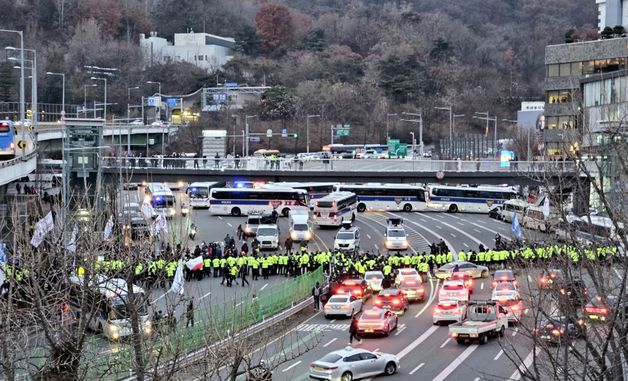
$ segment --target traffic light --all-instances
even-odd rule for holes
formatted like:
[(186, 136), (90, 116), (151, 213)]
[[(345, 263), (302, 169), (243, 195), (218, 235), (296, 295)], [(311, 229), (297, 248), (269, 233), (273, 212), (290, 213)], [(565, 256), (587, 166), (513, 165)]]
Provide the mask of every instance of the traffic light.
[(298, 133), (293, 133), (293, 135), (292, 135), (294, 139), (298, 139), (298, 135), (299, 137)]

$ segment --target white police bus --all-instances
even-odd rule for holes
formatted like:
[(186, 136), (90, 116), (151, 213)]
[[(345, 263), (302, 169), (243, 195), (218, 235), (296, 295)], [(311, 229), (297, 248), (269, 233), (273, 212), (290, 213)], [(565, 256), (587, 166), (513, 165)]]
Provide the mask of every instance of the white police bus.
[(167, 185), (163, 183), (147, 183), (144, 191), (150, 198), (150, 202), (154, 211), (158, 214), (163, 214), (167, 218), (173, 218), (176, 214), (176, 200), (173, 193)]
[(190, 201), (190, 206), (193, 208), (209, 208), (209, 193), (212, 188), (220, 186), (219, 182), (194, 182), (188, 187), (186, 191), (189, 197)]
[(313, 220), (315, 225), (319, 226), (341, 226), (344, 221), (355, 221), (355, 212), (357, 204), (357, 197), (354, 193), (348, 192), (334, 192), (319, 199), (314, 202), (313, 211)]
[(483, 186), (476, 187), (460, 186), (432, 185), (427, 187), (426, 198), (427, 208), (436, 210), (447, 211), (451, 213), (462, 212), (483, 213), (487, 213), (496, 206), (501, 205), (508, 200), (518, 198), (517, 192), (511, 188)]
[(269, 214), (274, 211), (284, 216), (288, 216), (291, 210), (309, 211), (309, 201), (306, 191), (298, 189), (261, 189), (239, 188), (211, 188), (209, 198), (209, 212), (213, 215), (231, 215), (236, 216), (254, 214)]
[(591, 245), (616, 246), (624, 251), (622, 239), (627, 239), (628, 235), (623, 223), (619, 222), (617, 224), (619, 228), (618, 230), (612, 219), (602, 216), (584, 216), (572, 221), (571, 225), (576, 239), (580, 244)]
[(336, 185), (335, 191), (346, 191), (354, 193), (358, 197), (357, 211), (360, 212), (376, 210), (391, 211), (402, 211), (406, 212), (427, 210), (425, 199), (425, 191), (423, 187), (406, 184), (375, 184), (353, 185), (346, 184), (342, 185)]
[(268, 189), (284, 188), (299, 189), (304, 190), (307, 192), (310, 202), (312, 206), (315, 201), (333, 192), (336, 184), (334, 183), (305, 182), (304, 182), (280, 182), (274, 183), (265, 184), (261, 187)]

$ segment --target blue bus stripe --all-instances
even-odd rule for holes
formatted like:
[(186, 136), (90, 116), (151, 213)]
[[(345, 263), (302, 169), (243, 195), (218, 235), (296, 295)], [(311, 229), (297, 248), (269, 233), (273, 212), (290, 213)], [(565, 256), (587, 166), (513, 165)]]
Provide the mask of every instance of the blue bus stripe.
[(430, 196), (430, 202), (448, 202), (471, 203), (485, 203), (489, 200), (489, 201), (493, 201), (493, 204), (503, 204), (505, 200), (501, 199), (484, 199), (464, 198), (446, 197)]

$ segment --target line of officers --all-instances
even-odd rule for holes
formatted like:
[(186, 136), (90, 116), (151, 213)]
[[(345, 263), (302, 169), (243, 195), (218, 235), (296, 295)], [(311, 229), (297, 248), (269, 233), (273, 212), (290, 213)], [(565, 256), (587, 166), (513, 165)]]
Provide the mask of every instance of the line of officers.
[[(415, 254), (393, 253), (383, 254), (370, 252), (348, 253), (327, 251), (310, 252), (303, 246), (300, 251), (290, 253), (286, 252), (262, 253), (257, 250), (251, 253), (232, 254), (228, 251), (221, 255), (202, 255), (202, 263), (193, 270), (185, 264), (193, 260), (193, 255), (187, 253), (183, 259), (185, 281), (201, 280), (207, 277), (222, 278), (222, 284), (230, 287), (237, 278), (242, 279), (242, 284), (249, 282), (245, 279), (249, 276), (256, 281), (261, 275), (265, 280), (274, 275), (297, 276), (322, 266), (327, 270), (332, 268), (334, 273), (351, 273), (361, 277), (367, 271), (379, 270), (387, 277), (391, 275), (395, 269), (402, 267), (415, 267), (421, 274), (433, 273), (433, 269), (454, 261), (454, 252), (434, 254)], [(577, 263), (584, 258), (591, 261), (613, 259), (619, 254), (616, 246), (579, 247), (554, 244), (531, 246), (498, 250), (458, 252), (458, 261), (467, 261), (489, 266), (507, 263), (518, 264), (545, 262), (565, 258), (570, 259), (572, 263)], [(134, 270), (137, 282), (150, 287), (158, 282), (157, 286), (164, 287), (174, 278), (178, 264), (178, 259), (166, 260), (162, 258), (134, 264)], [(121, 260), (102, 260), (94, 263), (94, 270), (105, 275), (113, 276), (125, 269), (126, 263)], [(14, 280), (19, 283), (28, 277), (30, 273), (26, 267), (7, 265), (5, 269), (7, 281)], [(84, 268), (80, 265), (77, 269), (78, 276), (85, 272)]]

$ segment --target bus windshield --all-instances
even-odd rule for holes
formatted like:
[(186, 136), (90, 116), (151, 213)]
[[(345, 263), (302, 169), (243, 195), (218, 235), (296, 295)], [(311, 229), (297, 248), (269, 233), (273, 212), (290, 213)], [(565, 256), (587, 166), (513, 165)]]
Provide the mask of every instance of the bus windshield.
[(192, 187), (194, 188), (190, 188), (189, 197), (192, 198), (207, 198), (209, 195), (209, 188), (203, 187)]
[(156, 208), (162, 208), (173, 207), (174, 205), (174, 196), (163, 196), (157, 195), (159, 196), (154, 196), (152, 200), (153, 202), (153, 206)]

